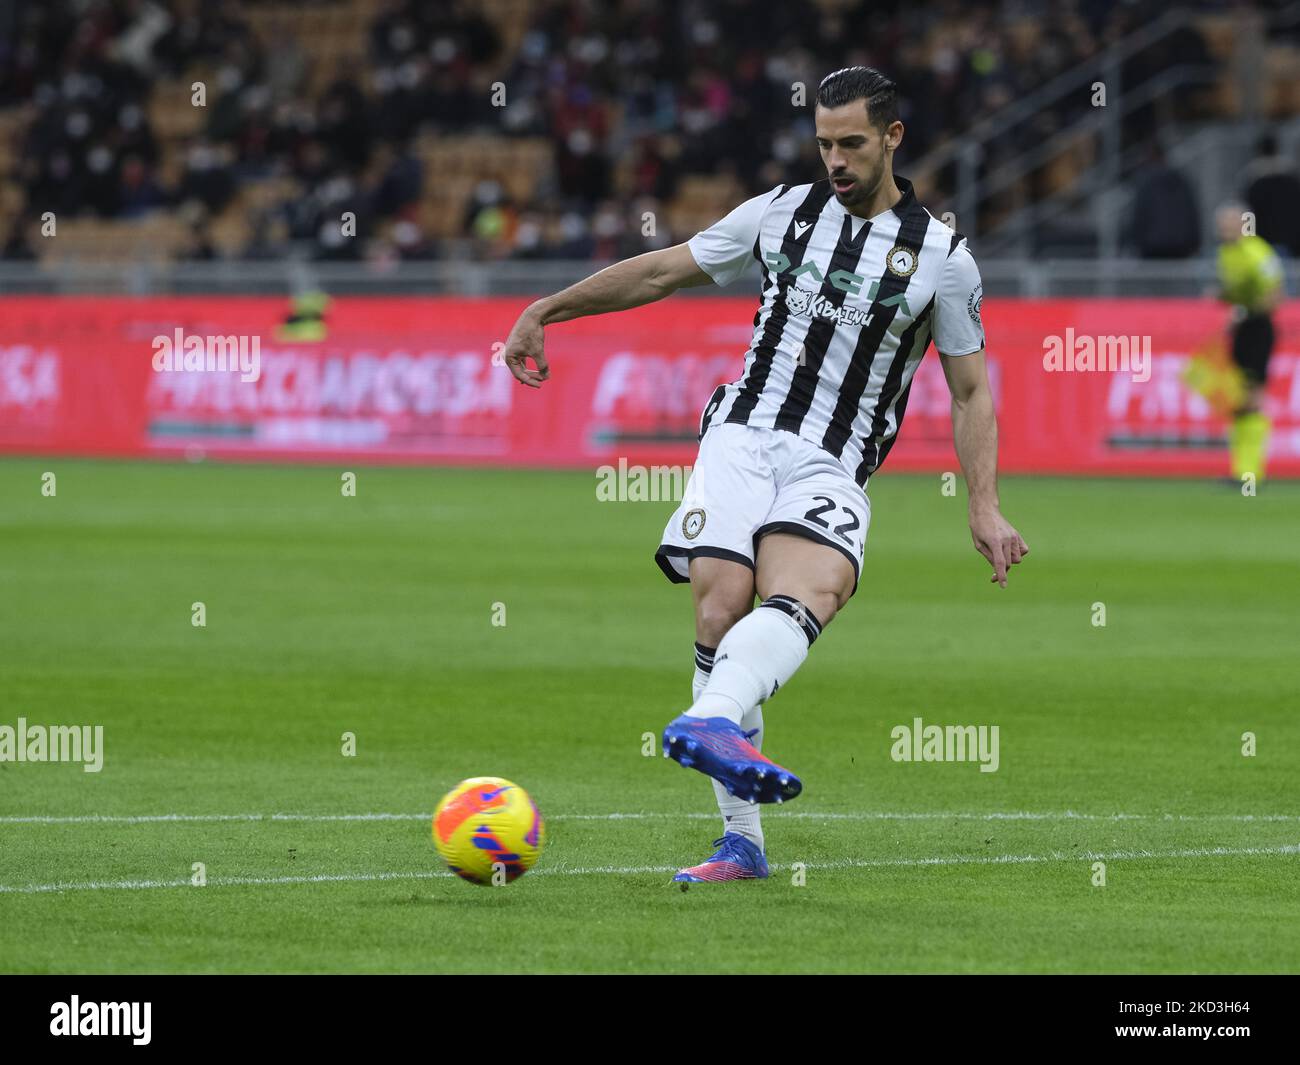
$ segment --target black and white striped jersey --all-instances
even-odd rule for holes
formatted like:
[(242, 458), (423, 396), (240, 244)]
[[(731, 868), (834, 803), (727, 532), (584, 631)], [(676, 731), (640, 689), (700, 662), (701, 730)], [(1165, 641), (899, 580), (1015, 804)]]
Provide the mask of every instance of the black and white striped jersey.
[(701, 437), (711, 424), (736, 423), (787, 430), (817, 444), (838, 459), (862, 486), (883, 461), (894, 442), (905, 411), (912, 378), (932, 339), (944, 356), (970, 355), (984, 348), (981, 278), (963, 237), (941, 223), (917, 202), (910, 181), (894, 176), (902, 197), (894, 207), (867, 220), (851, 215), (836, 199), (828, 181), (776, 188), (745, 203), (687, 242), (698, 265), (722, 286), (738, 278), (752, 258), (760, 263), (762, 290), (742, 378), (716, 389), (701, 418)]

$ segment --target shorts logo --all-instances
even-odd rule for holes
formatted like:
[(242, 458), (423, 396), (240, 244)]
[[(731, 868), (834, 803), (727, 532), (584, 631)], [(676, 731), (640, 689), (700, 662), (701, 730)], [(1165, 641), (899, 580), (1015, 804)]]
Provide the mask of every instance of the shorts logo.
[(706, 519), (705, 511), (699, 507), (687, 512), (683, 519), (682, 526), (683, 535), (688, 539), (696, 539), (704, 527)]
[(982, 280), (972, 292), (968, 299), (968, 313), (973, 323), (977, 325), (981, 325), (982, 288)]
[(917, 268), (917, 256), (912, 250), (901, 245), (895, 245), (889, 252), (886, 258), (888, 270), (895, 275), (901, 277), (909, 277)]

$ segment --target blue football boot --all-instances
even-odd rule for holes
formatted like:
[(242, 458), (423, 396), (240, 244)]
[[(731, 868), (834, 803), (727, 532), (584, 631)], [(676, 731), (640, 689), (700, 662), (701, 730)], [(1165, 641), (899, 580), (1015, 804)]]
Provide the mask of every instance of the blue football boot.
[(729, 832), (712, 843), (719, 849), (702, 864), (680, 870), (673, 878), (674, 882), (697, 883), (767, 878), (769, 874), (768, 866), (763, 853), (752, 841), (738, 834)]
[(797, 797), (802, 789), (802, 783), (794, 774), (769, 760), (748, 741), (757, 730), (745, 732), (733, 722), (723, 717), (704, 718), (681, 715), (663, 729), (663, 753), (685, 767), (694, 768), (720, 782), (730, 794), (747, 801), (762, 803), (781, 803)]

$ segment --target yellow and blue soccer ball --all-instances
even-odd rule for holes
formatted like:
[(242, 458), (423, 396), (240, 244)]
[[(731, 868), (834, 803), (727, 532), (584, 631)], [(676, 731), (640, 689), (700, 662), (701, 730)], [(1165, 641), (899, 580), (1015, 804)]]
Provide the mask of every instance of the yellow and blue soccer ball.
[(464, 780), (442, 798), (434, 814), (432, 828), (434, 842), (441, 856), (453, 873), (481, 886), (513, 881), (531, 869), (542, 851), (545, 835), (544, 822), (534, 802), (524, 789), (504, 778), (478, 777)]

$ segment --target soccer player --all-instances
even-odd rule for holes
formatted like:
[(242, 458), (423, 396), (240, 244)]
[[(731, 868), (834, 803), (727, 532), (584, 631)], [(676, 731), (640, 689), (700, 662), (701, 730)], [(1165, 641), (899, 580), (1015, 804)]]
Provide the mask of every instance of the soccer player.
[(1220, 241), (1217, 264), (1221, 299), (1233, 306), (1230, 337), (1231, 355), (1245, 379), (1245, 395), (1234, 413), (1229, 439), (1231, 472), (1238, 485), (1246, 474), (1253, 474), (1257, 484), (1264, 478), (1270, 422), (1263, 408), (1270, 359), (1275, 337), (1272, 314), (1281, 300), (1283, 285), (1281, 262), (1271, 246), (1257, 235), (1244, 235), (1242, 223), (1246, 208), (1232, 203), (1221, 206), (1216, 214), (1216, 227)]
[(933, 338), (951, 391), (955, 446), (968, 486), (970, 528), (975, 546), (994, 568), (991, 579), (1005, 588), (1008, 570), (1028, 553), (1027, 545), (1000, 513), (996, 484), (996, 420), (985, 367), (980, 275), (964, 238), (933, 218), (891, 164), (903, 136), (894, 82), (873, 68), (849, 67), (826, 76), (816, 95), (816, 136), (827, 177), (809, 184), (780, 186), (745, 202), (684, 244), (625, 260), (525, 309), (508, 338), (503, 358), (519, 382), (537, 388), (550, 377), (542, 346), (545, 325), (648, 304), (686, 286), (730, 283), (755, 259), (761, 270), (760, 303), (741, 378), (714, 391), (701, 416), (699, 454), (682, 501), (665, 530), (655, 559), (671, 581), (691, 583), (696, 621), (694, 703), (663, 732), (664, 754), (711, 777), (725, 827), (713, 857), (676, 875), (679, 881), (718, 881), (768, 876), (759, 804), (792, 800), (803, 788), (796, 774), (764, 757), (762, 703), (788, 682), (821, 632), (857, 589), (870, 513), (865, 487), (894, 444), (916, 369)]

